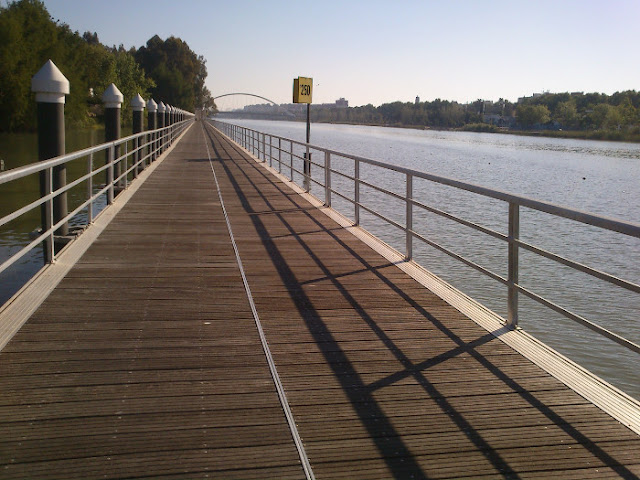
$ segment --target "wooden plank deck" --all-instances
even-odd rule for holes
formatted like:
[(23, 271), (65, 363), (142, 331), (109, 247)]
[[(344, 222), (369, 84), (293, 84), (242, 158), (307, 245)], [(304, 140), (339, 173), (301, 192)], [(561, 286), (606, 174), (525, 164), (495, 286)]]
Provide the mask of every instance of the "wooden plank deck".
[(0, 353), (0, 478), (304, 478), (304, 473), (265, 359), (222, 211), (207, 152), (208, 145), (237, 246), (260, 320), (315, 478), (637, 478), (640, 474), (640, 437), (559, 382), (440, 299), (316, 209), (219, 134), (196, 123), (55, 290)]

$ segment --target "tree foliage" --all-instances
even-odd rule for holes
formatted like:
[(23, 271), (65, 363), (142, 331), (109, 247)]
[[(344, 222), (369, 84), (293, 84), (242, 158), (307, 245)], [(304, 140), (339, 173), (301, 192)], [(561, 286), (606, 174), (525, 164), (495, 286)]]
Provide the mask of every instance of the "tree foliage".
[(208, 109), (214, 105), (209, 91), (204, 83), (207, 76), (206, 61), (202, 56), (196, 55), (182, 39), (172, 36), (164, 41), (156, 35), (148, 40), (146, 46), (140, 47), (135, 54), (135, 58), (149, 75), (154, 79), (156, 86), (150, 90), (152, 95), (168, 104), (192, 111), (203, 106)]
[[(523, 99), (518, 106), (518, 122), (527, 129), (529, 107), (546, 107), (551, 117), (548, 121), (551, 127), (575, 130), (614, 130), (618, 131), (637, 130), (640, 123), (640, 92), (629, 90), (608, 95), (599, 93), (548, 93)], [(524, 117), (520, 117), (521, 110), (525, 113)]]
[(0, 78), (0, 131), (33, 130), (36, 126), (36, 104), (31, 88), (31, 78), (50, 58), (70, 82), (70, 94), (66, 96), (65, 119), (69, 126), (89, 125), (99, 120), (102, 110), (101, 96), (107, 86), (114, 83), (122, 93), (124, 98), (122, 117), (125, 122), (131, 121), (130, 101), (138, 92), (147, 99), (152, 92), (156, 100), (189, 110), (197, 106), (215, 107), (210, 94), (204, 83), (207, 73), (204, 57), (196, 55), (180, 38), (172, 37), (164, 41), (155, 35), (143, 48), (127, 50), (122, 46), (108, 47), (100, 43), (97, 32), (86, 32), (81, 35), (65, 24), (53, 20), (41, 0), (17, 0), (0, 7), (0, 60), (2, 67)]
[(518, 123), (525, 128), (531, 128), (537, 125), (543, 125), (549, 122), (551, 118), (549, 108), (544, 105), (518, 105), (516, 112), (517, 113)]
[(487, 121), (486, 117), (491, 116), (509, 120), (504, 122), (513, 128), (530, 129), (560, 129), (590, 131), (598, 130), (622, 132), (627, 131), (635, 135), (640, 131), (640, 93), (632, 90), (608, 95), (597, 93), (569, 93), (547, 94), (521, 99), (516, 104), (502, 98), (496, 102), (488, 102), (480, 100), (465, 104), (438, 99), (430, 102), (392, 102), (375, 107), (371, 105), (342, 109), (331, 106), (312, 106), (312, 120), (321, 122), (354, 123), (433, 128), (459, 128), (472, 125), (474, 130), (484, 130), (479, 125)]

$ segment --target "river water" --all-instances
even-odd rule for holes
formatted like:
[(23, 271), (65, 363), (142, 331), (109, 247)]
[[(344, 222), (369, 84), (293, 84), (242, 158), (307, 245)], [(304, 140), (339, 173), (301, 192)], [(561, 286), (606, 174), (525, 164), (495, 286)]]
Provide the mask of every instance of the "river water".
[[(636, 144), (462, 132), (448, 132), (361, 126), (312, 124), (311, 144), (496, 189), (626, 221), (640, 223), (640, 146)], [(520, 283), (541, 295), (635, 342), (640, 342), (640, 296), (522, 250), (520, 256)], [(640, 356), (623, 348), (520, 294), (519, 326), (633, 396), (640, 399)], [(521, 208), (520, 235), (522, 239), (545, 249), (640, 284), (640, 240)], [(507, 248), (505, 243), (414, 207), (414, 230), (461, 255), (503, 276), (507, 277)], [(506, 287), (429, 246), (414, 239), (414, 257), (417, 262), (502, 316), (506, 317)], [(422, 180), (414, 180), (414, 197), (419, 201), (506, 234), (508, 209), (507, 204)], [(370, 189), (361, 188), (361, 202), (401, 224), (406, 220), (404, 204)], [(249, 120), (224, 120), (299, 141), (306, 139), (304, 123)], [(361, 216), (362, 226), (404, 253), (405, 233), (364, 212)], [(404, 177), (377, 168), (361, 166), (361, 176), (372, 182), (404, 196)], [(353, 199), (353, 183), (333, 174), (332, 187)], [(334, 195), (331, 206), (353, 219), (354, 206)], [(353, 175), (353, 161), (332, 157), (332, 167)], [(324, 171), (314, 166), (311, 175), (323, 183)], [(312, 192), (324, 200), (322, 188), (312, 184)], [(322, 164), (323, 158), (312, 153), (314, 162)], [(285, 166), (282, 173), (290, 174)], [(303, 170), (299, 161), (296, 168)]]
[[(4, 162), (4, 168), (8, 170), (29, 164), (38, 159), (38, 143), (36, 134), (25, 133), (23, 134), (0, 134), (0, 157)], [(40, 226), (40, 214), (38, 208), (0, 228), (0, 264), (30, 242), (29, 234)], [(34, 248), (24, 257), (0, 275), (0, 306), (5, 302), (43, 266), (42, 248)], [(39, 182), (37, 174), (0, 186), (0, 218), (39, 198)], [(103, 143), (105, 138), (103, 129), (82, 129), (65, 132), (66, 151), (71, 152)], [(68, 182), (86, 173), (86, 159), (74, 161), (67, 169), (67, 178)], [(86, 186), (80, 185), (69, 192), (69, 211), (86, 199)], [(73, 226), (86, 224), (86, 212), (82, 212), (69, 223)], [(106, 204), (106, 200), (100, 199), (94, 203), (94, 211), (96, 215)], [(93, 164), (99, 164), (97, 158)]]
[[(313, 124), (311, 134), (312, 144), (426, 172), (640, 224), (640, 145), (633, 144), (459, 132), (446, 132), (358, 126)], [(636, 342), (640, 342), (640, 296), (522, 251), (520, 257), (520, 284)], [(524, 329), (636, 398), (640, 398), (640, 357), (520, 295), (520, 324)], [(546, 249), (640, 284), (640, 240), (521, 209), (521, 238)], [(507, 273), (506, 244), (414, 207), (414, 230), (503, 276)], [(506, 287), (415, 239), (414, 256), (416, 261), (502, 316), (506, 316)], [(504, 233), (507, 229), (507, 208), (505, 204), (421, 180), (414, 180), (414, 197), (420, 201)], [(8, 169), (28, 163), (37, 157), (37, 142), (34, 135), (0, 135), (0, 155)], [(0, 277), (0, 304), (7, 300), (42, 264), (41, 250), (37, 248), (20, 263)], [(39, 218), (31, 216), (11, 224), (0, 232), (0, 262), (28, 241), (28, 233), (38, 226)], [(304, 142), (306, 126), (302, 123), (247, 120), (228, 120), (233, 123)], [(0, 217), (38, 194), (37, 179), (8, 187), (0, 187)], [(404, 205), (363, 187), (361, 202), (403, 224)], [(400, 251), (404, 251), (404, 234), (371, 215), (363, 213), (360, 221), (364, 227)], [(404, 178), (379, 169), (362, 166), (362, 178), (396, 192), (404, 194)], [(94, 131), (67, 133), (67, 152), (103, 142), (103, 133)], [(332, 182), (334, 188), (352, 198), (353, 184), (334, 175)], [(353, 206), (334, 195), (332, 206), (353, 219)], [(332, 157), (332, 167), (353, 174), (353, 161)], [(319, 180), (323, 179), (323, 172), (314, 166), (312, 176)], [(312, 185), (312, 192), (323, 198), (320, 188)]]

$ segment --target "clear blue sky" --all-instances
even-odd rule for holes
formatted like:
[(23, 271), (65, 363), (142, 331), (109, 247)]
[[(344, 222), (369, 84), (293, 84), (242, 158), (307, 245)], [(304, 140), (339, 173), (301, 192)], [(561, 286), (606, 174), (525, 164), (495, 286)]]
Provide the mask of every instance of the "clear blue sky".
[(205, 56), (209, 75), (206, 83), (214, 96), (232, 92), (251, 92), (284, 104), (291, 101), (292, 79), (298, 76), (314, 77), (314, 103), (325, 103), (344, 96), (353, 106), (371, 103), (375, 105), (396, 100), (413, 101), (418, 94), (422, 100), (444, 99), (465, 102), (481, 98), (495, 101), (502, 96), (512, 101), (535, 92), (595, 91), (605, 93), (640, 88), (640, 0), (527, 1), (455, 0), (428, 1), (270, 0), (111, 0), (105, 3), (92, 0), (44, 0), (50, 14), (79, 32), (96, 31), (103, 44), (140, 47), (155, 33), (164, 38), (173, 35), (182, 38), (197, 54)]

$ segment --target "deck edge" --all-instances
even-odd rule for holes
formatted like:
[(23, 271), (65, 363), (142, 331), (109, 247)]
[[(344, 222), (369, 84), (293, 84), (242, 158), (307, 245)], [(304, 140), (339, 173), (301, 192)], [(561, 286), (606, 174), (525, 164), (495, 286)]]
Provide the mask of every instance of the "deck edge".
[(140, 173), (136, 179), (114, 199), (113, 203), (102, 210), (91, 225), (80, 236), (65, 247), (54, 263), (43, 267), (19, 290), (0, 308), (0, 352), (46, 299), (53, 290), (99, 236), (102, 232), (153, 172), (164, 160), (179, 142), (183, 136), (193, 125), (193, 122), (182, 133), (159, 157)]
[(269, 173), (287, 185), (296, 193), (357, 238), (403, 271), (412, 278), (520, 354), (638, 435), (640, 435), (640, 402), (521, 329), (507, 329), (505, 320), (494, 312), (446, 282), (414, 261), (407, 261), (401, 253), (363, 228), (355, 225), (352, 221), (311, 194), (245, 149), (240, 147), (248, 156)]

